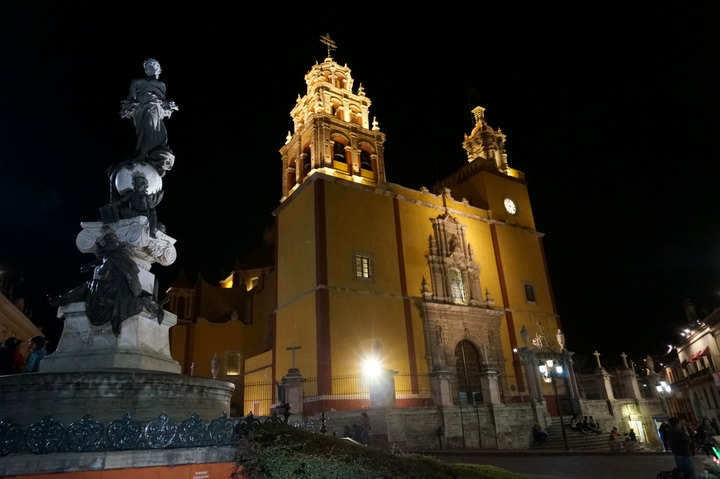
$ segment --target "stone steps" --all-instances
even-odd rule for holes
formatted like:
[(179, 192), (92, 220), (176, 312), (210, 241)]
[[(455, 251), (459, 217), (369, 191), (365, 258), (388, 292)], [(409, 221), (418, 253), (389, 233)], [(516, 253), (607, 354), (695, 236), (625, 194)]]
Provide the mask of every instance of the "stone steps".
[[(610, 451), (608, 439), (610, 433), (604, 430), (599, 433), (585, 433), (569, 428), (570, 417), (563, 418), (565, 425), (565, 431), (568, 450), (603, 451)], [(534, 443), (530, 444), (533, 449), (565, 449), (565, 444), (563, 439), (562, 428), (559, 417), (553, 419), (553, 424), (548, 426), (546, 430), (549, 436), (547, 441), (541, 444)]]

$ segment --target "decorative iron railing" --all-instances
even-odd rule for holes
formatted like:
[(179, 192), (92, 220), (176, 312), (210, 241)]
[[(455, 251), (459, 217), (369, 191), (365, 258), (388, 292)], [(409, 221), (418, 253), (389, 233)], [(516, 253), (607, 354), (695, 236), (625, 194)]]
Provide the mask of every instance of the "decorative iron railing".
[(13, 453), (26, 454), (44, 454), (60, 452), (77, 452), (185, 448), (193, 447), (233, 445), (251, 427), (263, 424), (287, 422), (287, 417), (282, 418), (275, 413), (262, 419), (256, 417), (251, 413), (244, 418), (229, 419), (224, 412), (216, 419), (206, 423), (195, 412), (179, 423), (173, 422), (164, 412), (154, 420), (144, 423), (135, 420), (130, 413), (126, 413), (120, 419), (111, 421), (107, 426), (88, 415), (66, 427), (48, 415), (38, 422), (25, 427), (7, 418), (0, 420), (0, 457)]

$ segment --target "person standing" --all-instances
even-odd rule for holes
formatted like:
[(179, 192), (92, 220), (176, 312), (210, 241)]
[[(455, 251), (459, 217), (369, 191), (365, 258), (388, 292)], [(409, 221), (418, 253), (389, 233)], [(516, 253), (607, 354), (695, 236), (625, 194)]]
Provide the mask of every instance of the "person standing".
[(619, 432), (616, 426), (614, 426), (611, 431), (609, 435), (609, 442), (610, 450), (614, 452), (619, 451), (621, 447), (621, 443), (619, 439)]
[(669, 439), (669, 432), (670, 426), (667, 421), (663, 421), (658, 429), (663, 446), (665, 452), (670, 452)]
[(705, 454), (712, 454), (712, 447), (714, 443), (713, 436), (717, 436), (718, 432), (709, 417), (704, 417), (701, 422), (700, 426), (697, 428), (695, 436), (697, 443), (697, 447), (701, 448)]
[(366, 412), (362, 412), (361, 417), (361, 433), (360, 442), (367, 445), (369, 442), (369, 435), (371, 428), (369, 416)]
[(25, 366), (26, 372), (39, 372), (39, 365), (41, 361), (47, 354), (46, 347), (46, 341), (44, 337), (40, 336), (34, 336), (30, 342), (30, 352), (26, 361)]
[(676, 465), (684, 474), (684, 479), (696, 479), (697, 477), (693, 460), (693, 450), (694, 446), (691, 438), (686, 432), (684, 419), (676, 417), (672, 417), (669, 421), (670, 426), (669, 435), (669, 444), (675, 460)]

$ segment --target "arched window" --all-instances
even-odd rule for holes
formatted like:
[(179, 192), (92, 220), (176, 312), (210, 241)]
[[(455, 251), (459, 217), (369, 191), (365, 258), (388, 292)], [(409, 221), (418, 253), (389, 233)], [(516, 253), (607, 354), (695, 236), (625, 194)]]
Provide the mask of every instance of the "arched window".
[(345, 149), (345, 145), (337, 141), (333, 141), (333, 155), (334, 161), (345, 163), (346, 162)]
[(466, 296), (465, 287), (461, 271), (456, 267), (451, 267), (448, 272), (449, 279), (450, 285), (450, 289), (452, 301), (457, 304), (466, 304)]
[(455, 349), (456, 371), (458, 383), (458, 395), (460, 404), (478, 404), (483, 402), (480, 377), (481, 365), (481, 357), (476, 347), (469, 340), (463, 340), (458, 343)]
[(360, 151), (360, 154), (361, 168), (364, 169), (368, 170), (372, 170), (371, 156), (369, 152), (364, 149)]

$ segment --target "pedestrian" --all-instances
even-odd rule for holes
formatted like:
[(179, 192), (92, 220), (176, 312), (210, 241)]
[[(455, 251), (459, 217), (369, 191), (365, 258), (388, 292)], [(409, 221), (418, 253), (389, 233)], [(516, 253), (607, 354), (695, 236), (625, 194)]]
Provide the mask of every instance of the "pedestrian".
[(360, 442), (367, 445), (369, 442), (369, 436), (371, 428), (370, 420), (368, 414), (365, 412), (361, 412), (361, 433)]
[(692, 440), (686, 431), (684, 418), (672, 417), (669, 421), (670, 428), (669, 435), (669, 444), (674, 457), (676, 466), (684, 473), (684, 479), (697, 479), (693, 458), (693, 451), (694, 445)]
[(670, 426), (667, 421), (663, 421), (659, 427), (658, 430), (663, 446), (665, 452), (670, 452), (669, 439), (669, 432)]
[(46, 341), (44, 337), (40, 336), (34, 336), (30, 342), (30, 352), (26, 361), (25, 366), (26, 372), (39, 372), (39, 365), (41, 361), (47, 354), (46, 347)]
[(616, 452), (620, 450), (621, 446), (621, 442), (619, 439), (619, 433), (618, 428), (614, 426), (611, 431), (609, 435), (609, 445), (611, 451)]
[(702, 420), (700, 425), (697, 429), (695, 435), (697, 446), (707, 455), (712, 454), (712, 448), (714, 444), (713, 437), (719, 435), (714, 425), (708, 417), (704, 417)]

